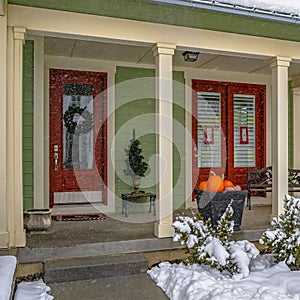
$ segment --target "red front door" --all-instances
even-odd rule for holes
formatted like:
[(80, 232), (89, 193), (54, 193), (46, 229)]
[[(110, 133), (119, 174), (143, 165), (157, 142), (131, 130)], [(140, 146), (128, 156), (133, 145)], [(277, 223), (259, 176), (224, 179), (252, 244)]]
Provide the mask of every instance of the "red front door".
[(239, 185), (245, 190), (247, 186), (247, 169), (260, 168), (265, 167), (265, 86), (261, 85), (193, 80), (193, 110), (194, 114), (193, 119), (193, 138), (195, 145), (193, 163), (193, 174), (197, 187), (201, 181), (207, 180), (210, 170), (220, 175), (224, 174), (225, 178), (231, 180), (235, 185)]
[(49, 155), (50, 185), (50, 206), (57, 204), (106, 203), (106, 100), (106, 73), (50, 69), (50, 129), (49, 133), (50, 143)]

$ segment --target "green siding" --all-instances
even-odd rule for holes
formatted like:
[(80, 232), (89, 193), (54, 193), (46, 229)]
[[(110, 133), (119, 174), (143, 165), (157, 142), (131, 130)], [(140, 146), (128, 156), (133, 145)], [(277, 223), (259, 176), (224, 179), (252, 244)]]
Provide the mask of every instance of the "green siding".
[(293, 133), (293, 98), (292, 93), (291, 82), (289, 82), (289, 92), (288, 115), (288, 164), (291, 169), (294, 165), (294, 161), (293, 156), (294, 152)]
[[(155, 81), (155, 70), (138, 68), (122, 67), (117, 67), (116, 78), (116, 110), (115, 112), (116, 136), (115, 140), (116, 144), (116, 157), (115, 161), (116, 183), (116, 204), (117, 210), (120, 210), (121, 204), (120, 197), (122, 193), (132, 192), (131, 179), (123, 173), (126, 167), (125, 160), (125, 150), (128, 146), (132, 137), (132, 132), (134, 128), (136, 132), (136, 136), (140, 139), (141, 143), (142, 153), (145, 158), (145, 161), (149, 162), (149, 158), (153, 156), (156, 151), (155, 136)], [(150, 161), (151, 169), (149, 167), (146, 173), (146, 177), (142, 179), (142, 184), (141, 189), (154, 192), (155, 190), (155, 162)], [(144, 209), (143, 205), (135, 206), (135, 210)]]
[[(142, 178), (142, 184), (141, 189), (149, 191), (155, 192), (156, 172), (156, 168), (155, 155), (156, 151), (155, 98), (155, 70), (151, 69), (124, 67), (118, 67), (116, 75), (116, 159), (115, 163), (116, 179), (117, 210), (121, 209), (120, 194), (132, 191), (131, 180), (124, 174), (125, 164), (125, 148), (127, 148), (132, 137), (132, 130), (135, 129), (136, 135), (141, 141), (142, 154), (150, 165), (145, 178)], [(180, 208), (184, 205), (185, 197), (184, 179), (185, 177), (185, 147), (185, 132), (184, 125), (185, 121), (184, 98), (184, 76), (183, 72), (173, 72), (173, 85), (174, 103), (173, 107), (174, 121), (174, 142), (173, 151), (174, 171), (173, 175), (174, 187), (174, 208)], [(136, 211), (145, 210), (145, 205), (148, 207), (149, 203), (143, 205), (135, 206)], [(130, 210), (134, 209), (132, 206)]]
[(179, 209), (184, 208), (185, 202), (185, 139), (185, 135), (186, 131), (185, 126), (185, 87), (184, 72), (179, 71), (175, 71), (173, 74), (173, 117), (174, 121), (173, 126), (173, 142), (174, 140), (173, 149), (173, 188), (174, 186), (173, 195), (173, 203), (174, 209)]
[(15, 4), (73, 12), (115, 17), (120, 18), (144, 21), (166, 24), (213, 30), (225, 32), (230, 32), (249, 35), (274, 38), (287, 40), (300, 41), (300, 26), (296, 24), (291, 24), (266, 20), (245, 16), (241, 16), (233, 14), (214, 12), (200, 9), (188, 8), (183, 8), (178, 6), (165, 4), (151, 3), (138, 0), (84, 0), (59, 0), (9, 0), (9, 4)]
[(24, 44), (23, 51), (24, 58), (23, 63), (23, 110), (22, 114), (23, 118), (23, 193), (24, 209), (33, 208), (33, 141), (33, 101), (34, 71), (34, 42), (29, 40)]

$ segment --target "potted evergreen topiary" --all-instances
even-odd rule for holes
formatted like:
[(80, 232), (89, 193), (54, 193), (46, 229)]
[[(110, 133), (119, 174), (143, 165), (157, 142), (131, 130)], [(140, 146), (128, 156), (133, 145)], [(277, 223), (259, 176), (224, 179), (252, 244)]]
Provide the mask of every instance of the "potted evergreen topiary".
[(139, 140), (135, 138), (135, 130), (133, 130), (133, 137), (130, 141), (130, 143), (128, 149), (125, 149), (126, 154), (127, 158), (126, 159), (126, 163), (127, 167), (125, 171), (124, 171), (127, 176), (131, 177), (133, 181), (134, 193), (139, 193), (139, 187), (141, 183), (141, 177), (144, 177), (146, 172), (148, 168), (148, 164), (144, 161), (144, 156), (140, 153), (142, 153), (142, 149), (140, 147), (140, 142)]

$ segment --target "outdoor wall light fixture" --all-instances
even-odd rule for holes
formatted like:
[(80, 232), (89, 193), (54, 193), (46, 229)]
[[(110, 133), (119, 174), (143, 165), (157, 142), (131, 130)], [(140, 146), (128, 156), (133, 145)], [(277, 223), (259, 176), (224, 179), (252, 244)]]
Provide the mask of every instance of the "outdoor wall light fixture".
[(188, 62), (195, 62), (198, 58), (199, 52), (186, 51), (182, 53), (183, 56), (185, 61)]

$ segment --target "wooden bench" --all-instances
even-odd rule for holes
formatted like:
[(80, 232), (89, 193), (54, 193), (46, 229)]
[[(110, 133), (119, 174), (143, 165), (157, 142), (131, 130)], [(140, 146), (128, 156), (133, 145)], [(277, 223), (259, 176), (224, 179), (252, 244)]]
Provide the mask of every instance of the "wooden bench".
[[(251, 208), (251, 193), (259, 193), (259, 192), (263, 193), (272, 192), (272, 166), (267, 167), (262, 169), (252, 169), (247, 171), (247, 186), (248, 190), (247, 203), (250, 211)], [(288, 168), (288, 192), (300, 192), (300, 170), (296, 169)]]

